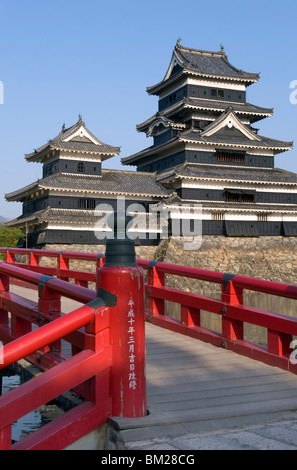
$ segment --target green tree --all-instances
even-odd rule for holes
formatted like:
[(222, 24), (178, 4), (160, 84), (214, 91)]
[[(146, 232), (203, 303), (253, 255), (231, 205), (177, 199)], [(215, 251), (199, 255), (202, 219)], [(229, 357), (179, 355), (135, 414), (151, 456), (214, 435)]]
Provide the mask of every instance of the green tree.
[(19, 229), (12, 227), (8, 227), (4, 225), (0, 225), (0, 246), (3, 247), (15, 247), (17, 244), (19, 238), (24, 236), (23, 232)]

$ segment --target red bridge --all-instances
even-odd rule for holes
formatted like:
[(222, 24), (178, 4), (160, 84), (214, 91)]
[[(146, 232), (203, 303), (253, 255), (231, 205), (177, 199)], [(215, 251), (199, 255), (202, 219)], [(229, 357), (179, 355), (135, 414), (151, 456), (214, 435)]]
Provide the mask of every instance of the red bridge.
[[(157, 426), (195, 422), (201, 419), (221, 419), (226, 415), (236, 417), (295, 410), (297, 406), (296, 390), (297, 366), (292, 358), (292, 342), (297, 333), (297, 319), (243, 305), (243, 290), (265, 293), (297, 300), (297, 287), (278, 283), (164, 263), (142, 260), (114, 263), (115, 258), (96, 254), (8, 248), (0, 248), (6, 260), (0, 263), (0, 340), (4, 346), (0, 350), (0, 368), (5, 369), (23, 358), (39, 367), (41, 373), (0, 397), (0, 449), (64, 449), (111, 419), (118, 431)], [(11, 443), (11, 425), (18, 419), (70, 390), (80, 397), (80, 403), (52, 421), (15, 443)], [(221, 288), (221, 298), (215, 299), (165, 286), (168, 275), (219, 284)], [(259, 325), (267, 330), (267, 347), (252, 344), (244, 339), (244, 323)], [(246, 389), (245, 398), (238, 402), (232, 396), (219, 407), (223, 395), (220, 386), (215, 396), (215, 381), (227, 384), (230, 390), (241, 385)], [(201, 310), (218, 315), (221, 320), (221, 332), (210, 331), (199, 324)], [(180, 322), (167, 315), (164, 307), (166, 300), (180, 305)], [(72, 260), (93, 262), (94, 271), (74, 270), (69, 266)], [(61, 298), (79, 302), (81, 306), (66, 314), (61, 311)], [(202, 372), (213, 385), (204, 386), (206, 399), (212, 400), (207, 409), (201, 394)], [(16, 285), (28, 287), (28, 292), (34, 293), (36, 301), (16, 294)], [(268, 385), (261, 402), (250, 395), (263, 383)], [(56, 266), (49, 267), (39, 261), (48, 258), (56, 260)], [(181, 374), (191, 366), (191, 378), (184, 379)], [(66, 342), (72, 346), (66, 355), (61, 345)], [(169, 408), (170, 394), (175, 394), (174, 405)], [(173, 339), (165, 330), (178, 333)], [(147, 345), (145, 351), (145, 328), (147, 328)], [(274, 384), (278, 384), (278, 393), (274, 395)], [(239, 369), (246, 372), (240, 377)], [(198, 373), (193, 379), (193, 369)], [(176, 345), (176, 357), (172, 352)], [(195, 393), (191, 384), (195, 382)], [(243, 362), (243, 355), (249, 362)], [(237, 367), (237, 375), (232, 374)]]

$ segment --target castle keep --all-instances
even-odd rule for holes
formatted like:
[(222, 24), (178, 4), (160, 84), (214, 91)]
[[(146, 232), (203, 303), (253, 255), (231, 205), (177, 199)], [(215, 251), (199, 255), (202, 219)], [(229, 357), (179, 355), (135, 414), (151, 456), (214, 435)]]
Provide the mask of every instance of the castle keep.
[[(198, 50), (182, 46), (177, 40), (166, 74), (160, 82), (147, 88), (147, 92), (159, 98), (157, 112), (142, 123), (137, 125), (137, 130), (153, 140), (152, 145), (136, 154), (122, 158), (123, 165), (136, 167), (138, 171), (110, 170), (101, 170), (101, 161), (119, 154), (121, 149), (104, 144), (87, 129), (81, 117), (75, 125), (67, 129), (63, 127), (58, 136), (25, 157), (27, 161), (41, 162), (43, 166), (43, 178), (28, 186), (6, 195), (7, 201), (20, 201), (23, 205), (23, 214), (8, 225), (20, 227), (28, 237), (27, 246), (41, 246), (52, 243), (75, 244), (101, 244), (94, 234), (95, 217), (94, 210), (99, 203), (109, 203), (114, 209), (117, 195), (125, 196), (126, 204), (139, 202), (148, 210), (151, 204), (164, 203), (178, 205), (202, 204), (202, 230), (204, 235), (219, 235), (227, 237), (297, 236), (297, 174), (274, 167), (274, 156), (292, 149), (293, 143), (262, 136), (256, 126), (262, 119), (273, 116), (273, 109), (260, 107), (247, 101), (247, 88), (259, 80), (259, 75), (239, 70), (230, 63), (223, 47), (217, 52)], [(142, 244), (158, 243), (158, 233), (154, 241), (147, 236), (141, 240)]]

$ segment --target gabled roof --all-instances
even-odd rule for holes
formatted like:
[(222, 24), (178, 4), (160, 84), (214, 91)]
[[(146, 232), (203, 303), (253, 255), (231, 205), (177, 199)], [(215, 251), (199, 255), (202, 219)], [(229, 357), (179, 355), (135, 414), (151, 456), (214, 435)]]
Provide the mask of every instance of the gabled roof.
[(189, 110), (196, 111), (203, 111), (217, 113), (225, 112), (231, 105), (236, 114), (240, 116), (246, 116), (250, 118), (252, 123), (262, 119), (273, 115), (273, 108), (264, 108), (246, 102), (242, 103), (238, 102), (232, 102), (220, 100), (211, 100), (200, 98), (187, 97), (182, 100), (163, 110), (156, 113), (145, 121), (136, 126), (138, 132), (147, 132), (148, 128), (156, 118), (165, 117), (173, 121), (175, 116), (179, 116), (181, 114), (189, 113)]
[(64, 124), (62, 130), (57, 136), (50, 140), (44, 145), (34, 150), (34, 152), (25, 155), (26, 161), (42, 162), (44, 157), (47, 155), (50, 150), (65, 150), (96, 154), (100, 155), (102, 160), (106, 159), (119, 154), (120, 150), (120, 147), (114, 147), (104, 143), (98, 139), (86, 128), (85, 123), (82, 119), (81, 114), (79, 117), (78, 122), (72, 126), (66, 129)]
[(155, 131), (159, 126), (164, 127), (169, 129), (178, 130), (178, 131), (183, 130), (187, 127), (184, 123), (174, 121), (174, 120), (170, 119), (165, 116), (160, 115), (156, 115), (154, 119), (151, 122), (147, 130), (147, 136), (151, 136), (154, 135)]
[(157, 181), (164, 183), (169, 182), (178, 178), (182, 179), (205, 180), (212, 180), (225, 182), (232, 181), (233, 183), (238, 182), (266, 183), (291, 184), (297, 185), (297, 174), (292, 172), (277, 168), (250, 168), (225, 165), (211, 165), (195, 163), (184, 163), (182, 165), (160, 173), (157, 177)]
[(157, 197), (165, 197), (168, 193), (165, 188), (156, 181), (155, 173), (140, 172), (123, 170), (101, 170), (101, 176), (92, 176), (83, 174), (63, 173), (58, 173), (51, 175), (46, 178), (38, 180), (30, 185), (5, 195), (6, 201), (20, 201), (30, 194), (40, 190), (55, 190), (68, 192), (73, 191), (81, 192), (84, 197), (99, 197), (103, 194), (108, 195), (123, 195)]
[(221, 50), (218, 52), (207, 51), (184, 47), (180, 45), (180, 40), (178, 40), (174, 49), (168, 69), (162, 81), (146, 89), (149, 94), (159, 94), (163, 87), (173, 81), (177, 78), (184, 74), (189, 75), (194, 75), (201, 78), (213, 78), (230, 80), (231, 81), (242, 82), (247, 86), (258, 81), (259, 77), (259, 73), (249, 73), (237, 68), (230, 63), (222, 45)]
[(293, 142), (287, 142), (269, 138), (253, 133), (254, 139), (252, 139), (243, 133), (233, 127), (229, 129), (227, 125), (226, 127), (221, 129), (217, 132), (213, 132), (210, 136), (193, 129), (190, 129), (182, 134), (179, 140), (183, 142), (207, 145), (215, 145), (217, 148), (228, 149), (234, 148), (239, 149), (270, 149), (276, 154), (281, 153), (285, 151), (292, 150), (293, 146)]
[(225, 112), (220, 115), (217, 119), (206, 127), (205, 127), (203, 131), (196, 130), (192, 128), (180, 134), (180, 141), (205, 144), (212, 144), (217, 146), (221, 146), (241, 148), (253, 148), (270, 149), (277, 153), (293, 149), (293, 142), (287, 142), (269, 138), (256, 134), (255, 130), (243, 124), (238, 118), (234, 112), (232, 107), (229, 107)]
[(261, 139), (253, 132), (246, 126), (240, 121), (234, 112), (232, 107), (229, 107), (225, 112), (220, 115), (217, 119), (210, 124), (204, 128), (203, 132), (201, 132), (201, 137), (207, 137), (211, 136), (227, 126), (230, 129), (234, 128), (238, 130), (242, 134), (246, 137), (251, 140), (255, 140), (260, 141)]
[(151, 146), (141, 151), (127, 157), (122, 158), (122, 164), (131, 165), (139, 164), (142, 158), (159, 154), (160, 157), (160, 152), (181, 143), (187, 143), (203, 145), (210, 145), (227, 150), (232, 148), (239, 149), (270, 149), (276, 154), (293, 149), (293, 142), (287, 142), (268, 138), (255, 133), (256, 131), (242, 123), (238, 118), (230, 106), (225, 112), (221, 114), (218, 118), (206, 127), (203, 131), (192, 128), (187, 129), (178, 133), (178, 135), (161, 145), (157, 146)]

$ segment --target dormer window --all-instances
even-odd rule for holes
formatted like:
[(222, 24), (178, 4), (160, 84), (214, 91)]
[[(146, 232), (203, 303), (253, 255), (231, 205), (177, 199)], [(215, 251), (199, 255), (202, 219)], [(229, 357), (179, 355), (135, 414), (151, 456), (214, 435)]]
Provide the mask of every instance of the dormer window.
[(85, 166), (83, 162), (79, 162), (77, 165), (77, 172), (80, 173), (84, 173), (85, 171)]

